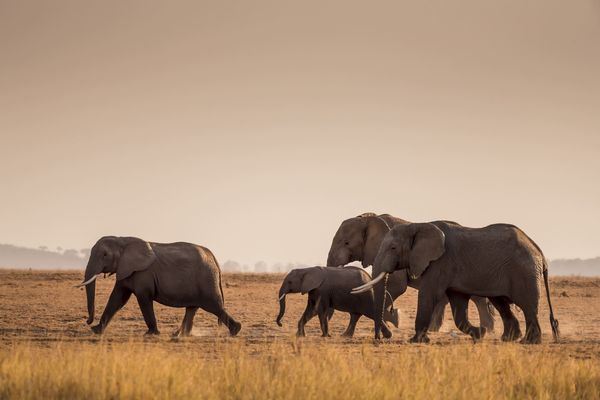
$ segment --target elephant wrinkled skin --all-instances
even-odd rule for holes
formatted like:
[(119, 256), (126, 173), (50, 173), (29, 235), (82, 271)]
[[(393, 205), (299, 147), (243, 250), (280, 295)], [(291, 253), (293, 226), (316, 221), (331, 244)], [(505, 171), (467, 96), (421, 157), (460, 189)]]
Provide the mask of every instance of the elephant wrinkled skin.
[[(373, 213), (365, 213), (356, 217), (348, 219), (342, 222), (333, 239), (328, 255), (327, 266), (341, 266), (359, 260), (364, 268), (374, 264), (375, 259), (384, 237), (393, 226), (409, 224), (410, 222), (387, 214), (377, 215)], [(406, 291), (407, 285), (418, 290), (420, 283), (419, 279), (408, 279), (407, 273), (394, 273), (389, 276), (388, 283), (388, 290), (393, 301)], [(472, 299), (478, 310), (480, 318), (480, 325), (490, 332), (494, 330), (493, 308), (488, 303), (485, 298), (474, 296)], [(445, 307), (448, 302), (447, 296), (443, 296), (435, 307), (429, 330), (438, 331), (442, 325)], [(453, 222), (448, 223), (459, 225)], [(386, 297), (386, 302), (390, 300)], [(386, 303), (386, 308), (390, 305)]]
[[(308, 299), (306, 308), (298, 323), (297, 336), (305, 336), (304, 326), (313, 316), (318, 315), (323, 336), (329, 336), (328, 321), (332, 314), (332, 309), (350, 313), (351, 322), (342, 336), (352, 337), (357, 322), (363, 315), (374, 320), (373, 290), (367, 291), (358, 295), (351, 294), (352, 288), (370, 282), (370, 276), (360, 268), (354, 267), (337, 268), (327, 267), (311, 267), (291, 270), (285, 277), (279, 291), (280, 311), (276, 321), (279, 326), (285, 313), (285, 307), (286, 295), (290, 293), (308, 293)], [(398, 315), (397, 310), (386, 310), (382, 311), (384, 321), (389, 321), (398, 327)], [(391, 333), (384, 322), (381, 326), (384, 336), (391, 337)]]
[[(461, 331), (478, 340), (482, 332), (467, 321), (466, 305), (471, 295), (487, 296), (499, 311), (504, 323), (505, 330), (502, 339), (508, 341), (517, 339), (520, 335), (519, 324), (509, 308), (514, 303), (523, 311), (526, 322), (526, 331), (522, 343), (540, 343), (542, 338), (537, 314), (540, 294), (539, 282), (543, 279), (550, 311), (550, 321), (555, 341), (559, 339), (558, 321), (554, 317), (548, 284), (548, 269), (547, 262), (540, 248), (521, 230), (515, 226), (506, 224), (496, 224), (481, 228), (470, 228), (442, 221), (398, 225), (386, 234), (375, 260), (373, 270), (374, 279), (368, 285), (363, 285), (362, 291), (374, 286), (376, 307), (382, 309), (387, 274), (400, 270), (408, 271), (409, 275), (420, 279), (420, 286), (414, 336), (411, 342), (428, 342), (427, 331), (435, 305), (440, 298), (448, 295), (456, 325)], [(376, 337), (379, 332), (376, 325)]]
[(221, 284), (221, 273), (217, 260), (210, 250), (201, 246), (181, 242), (168, 244), (150, 243), (134, 237), (120, 237), (108, 236), (100, 239), (93, 247), (85, 272), (84, 281), (80, 286), (86, 286), (88, 317), (87, 324), (94, 322), (95, 306), (95, 278), (102, 273), (116, 274), (116, 282), (98, 325), (92, 327), (93, 332), (99, 334), (103, 332), (116, 312), (126, 304), (132, 294), (136, 297), (148, 329), (147, 334), (159, 334), (153, 307), (154, 301), (167, 306), (176, 307), (185, 307), (186, 311), (181, 327), (175, 334), (186, 336), (190, 334), (195, 313), (199, 307), (218, 317), (219, 321), (227, 326), (231, 335), (236, 335), (241, 328), (241, 324), (233, 319), (224, 309), (224, 300)]

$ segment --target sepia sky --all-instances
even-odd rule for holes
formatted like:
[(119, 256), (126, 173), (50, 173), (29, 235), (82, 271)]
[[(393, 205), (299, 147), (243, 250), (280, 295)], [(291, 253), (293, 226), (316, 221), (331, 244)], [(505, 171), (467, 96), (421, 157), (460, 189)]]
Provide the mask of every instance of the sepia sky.
[(189, 241), (209, 246), (220, 260), (324, 263), (333, 234), (342, 220), (366, 211), (385, 212), (413, 221), (451, 219), (472, 227), (507, 221), (524, 229), (551, 258), (600, 256), (600, 2), (591, 0), (427, 1), (291, 1), (18, 1), (0, 0), (0, 242), (29, 246), (88, 248), (102, 235), (132, 235), (159, 242)]

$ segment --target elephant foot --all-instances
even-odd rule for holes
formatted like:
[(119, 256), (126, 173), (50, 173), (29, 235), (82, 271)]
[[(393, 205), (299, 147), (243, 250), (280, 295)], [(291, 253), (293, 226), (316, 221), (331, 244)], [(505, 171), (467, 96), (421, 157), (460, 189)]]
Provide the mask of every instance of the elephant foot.
[(297, 331), (296, 333), (296, 337), (304, 337), (306, 336), (304, 331)]
[(542, 342), (541, 338), (541, 334), (532, 334), (528, 335), (526, 334), (524, 338), (519, 342), (522, 344), (541, 344)]
[(354, 334), (354, 332), (345, 331), (345, 332), (341, 334), (341, 338), (342, 337), (352, 338)]
[(389, 339), (392, 338), (393, 335), (391, 331), (387, 330), (389, 331), (382, 331), (382, 334), (385, 339)]
[(159, 330), (155, 328), (156, 329), (148, 329), (144, 335), (145, 336), (156, 336), (160, 335), (160, 334)]
[(326, 338), (328, 338), (332, 336), (328, 333), (324, 333), (320, 336)]
[(471, 331), (470, 335), (474, 342), (476, 343), (480, 341), (483, 339), (487, 331), (485, 327), (482, 327), (478, 328), (473, 328)]
[(187, 337), (191, 336), (191, 332), (188, 332), (181, 329), (177, 329), (172, 335), (173, 338), (182, 337)]
[(235, 336), (238, 334), (241, 329), (241, 323), (237, 322), (233, 323), (232, 323), (229, 330), (230, 332), (230, 336), (234, 337)]
[(520, 342), (520, 344), (524, 344), (528, 345), (533, 344), (541, 344), (542, 342), (540, 337), (536, 337), (538, 338), (526, 339), (528, 338), (523, 338)]
[(426, 334), (419, 335), (415, 334), (410, 340), (409, 342), (412, 343), (430, 343), (430, 340)]
[(98, 325), (92, 326), (91, 329), (93, 333), (99, 335), (103, 333), (104, 329), (99, 323)]
[(505, 331), (501, 337), (501, 340), (505, 342), (510, 342), (515, 341), (522, 336), (520, 329), (516, 328), (518, 329), (514, 330)]
[(481, 325), (481, 328), (486, 329), (487, 332), (494, 332), (494, 322), (493, 320), (491, 321), (483, 322), (479, 325)]

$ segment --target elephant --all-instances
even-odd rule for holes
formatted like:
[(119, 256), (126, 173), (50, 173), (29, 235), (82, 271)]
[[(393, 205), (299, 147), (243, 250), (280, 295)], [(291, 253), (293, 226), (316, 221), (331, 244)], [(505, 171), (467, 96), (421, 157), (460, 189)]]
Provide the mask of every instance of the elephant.
[(180, 328), (174, 335), (179, 336), (188, 336), (191, 332), (196, 311), (200, 308), (217, 316), (219, 323), (223, 323), (229, 330), (230, 335), (234, 336), (241, 330), (241, 325), (224, 309), (224, 298), (221, 283), (221, 272), (214, 254), (207, 248), (194, 244), (181, 242), (165, 244), (149, 242), (133, 237), (123, 237), (107, 236), (99, 239), (93, 247), (85, 271), (84, 282), (78, 286), (86, 286), (88, 315), (87, 324), (93, 324), (95, 309), (95, 280), (101, 274), (116, 274), (116, 282), (99, 323), (91, 328), (94, 333), (99, 334), (103, 333), (115, 313), (125, 305), (133, 293), (136, 297), (148, 329), (145, 335), (159, 335), (153, 307), (154, 301), (167, 306), (187, 308)]
[[(402, 270), (408, 273), (412, 279), (420, 279), (420, 285), (414, 335), (410, 342), (428, 342), (427, 331), (435, 305), (444, 296), (449, 298), (457, 328), (476, 339), (480, 332), (467, 321), (467, 303), (471, 295), (486, 296), (498, 310), (506, 328), (501, 340), (510, 341), (518, 339), (521, 335), (519, 324), (510, 310), (510, 305), (515, 304), (523, 311), (526, 322), (526, 332), (521, 342), (525, 344), (541, 344), (542, 336), (537, 314), (540, 292), (539, 283), (543, 278), (549, 307), (550, 321), (554, 340), (559, 341), (559, 321), (555, 319), (551, 302), (548, 280), (548, 264), (541, 250), (535, 242), (516, 226), (507, 224), (495, 224), (480, 228), (470, 228), (442, 221), (436, 221), (431, 223), (414, 223), (395, 226), (386, 234), (374, 262), (373, 275), (377, 277), (353, 292), (358, 293), (375, 287), (375, 298), (377, 311), (382, 312), (386, 277), (394, 271)], [(378, 337), (380, 321), (375, 320), (376, 339)]]
[[(355, 267), (334, 268), (318, 266), (291, 270), (285, 277), (279, 291), (280, 310), (276, 320), (278, 325), (282, 326), (281, 322), (285, 313), (287, 293), (308, 293), (308, 299), (306, 308), (298, 323), (297, 336), (305, 336), (305, 324), (316, 315), (318, 315), (323, 338), (330, 336), (328, 322), (334, 309), (349, 313), (351, 322), (342, 336), (349, 337), (353, 336), (356, 324), (363, 315), (374, 320), (373, 291), (367, 291), (358, 295), (351, 294), (352, 288), (360, 284), (365, 284), (370, 281), (370, 276), (362, 269)], [(384, 321), (388, 321), (398, 327), (398, 310), (386, 310), (382, 313)], [(391, 337), (391, 333), (385, 323), (380, 324), (385, 337)]]
[[(378, 215), (374, 213), (364, 213), (356, 217), (350, 218), (342, 222), (334, 236), (328, 255), (327, 266), (342, 266), (354, 261), (361, 261), (364, 268), (373, 264), (382, 241), (387, 232), (396, 225), (405, 225), (411, 222), (386, 214)], [(494, 330), (493, 308), (488, 303), (485, 298), (474, 296), (472, 299), (478, 309), (481, 326), (490, 331)], [(394, 273), (389, 276), (388, 287), (392, 302), (406, 290), (407, 274)], [(444, 297), (436, 305), (429, 331), (439, 331), (443, 322), (444, 312), (448, 299)], [(419, 279), (409, 279), (408, 285), (418, 290), (420, 283)], [(455, 222), (448, 222), (457, 225)]]

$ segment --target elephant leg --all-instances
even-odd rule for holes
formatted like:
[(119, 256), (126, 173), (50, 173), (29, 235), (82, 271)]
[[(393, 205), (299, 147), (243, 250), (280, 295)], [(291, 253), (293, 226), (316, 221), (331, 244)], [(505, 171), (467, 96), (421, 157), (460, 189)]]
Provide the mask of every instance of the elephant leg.
[(322, 297), (321, 297), (317, 307), (318, 309), (318, 315), (323, 338), (324, 337), (330, 337), (329, 330), (328, 321), (329, 323), (328, 316), (328, 312), (331, 308), (326, 300)]
[(381, 326), (381, 331), (384, 338), (389, 339), (393, 336), (393, 335), (386, 322), (384, 321), (382, 321)]
[(436, 304), (434, 308), (431, 321), (427, 331), (437, 332), (439, 331), (443, 323), (444, 316), (446, 304), (448, 303), (448, 300), (445, 296), (444, 299)]
[(537, 315), (538, 311), (538, 304), (537, 299), (528, 302), (520, 303), (516, 303), (522, 310), (525, 316), (526, 328), (525, 335), (521, 341), (521, 343), (526, 344), (540, 344), (542, 339), (541, 334), (541, 330), (538, 319)]
[(448, 291), (447, 293), (451, 305), (453, 317), (457, 328), (462, 332), (471, 336), (474, 341), (478, 341), (486, 334), (486, 329), (482, 327), (479, 328), (475, 327), (469, 322), (467, 313), (468, 309), (468, 303), (471, 295), (466, 295), (458, 292)]
[(187, 307), (185, 313), (180, 329), (177, 330), (173, 336), (190, 336), (193, 326), (193, 319), (198, 309), (197, 307)]
[(513, 288), (510, 298), (522, 311), (525, 317), (526, 327), (524, 336), (521, 340), (521, 343), (526, 344), (539, 344), (542, 340), (541, 330), (537, 316), (538, 312), (539, 299), (540, 291), (537, 279), (533, 278), (521, 280), (520, 285)]
[(241, 329), (241, 324), (234, 319), (225, 309), (222, 302), (223, 301), (211, 300), (202, 307), (206, 311), (216, 316), (220, 322), (224, 324), (228, 329), (231, 336), (236, 336)]
[(120, 310), (128, 301), (131, 296), (132, 292), (131, 291), (120, 286), (116, 285), (113, 289), (111, 293), (108, 301), (104, 311), (102, 315), (98, 325), (94, 326), (91, 328), (94, 333), (99, 334), (103, 333), (108, 324), (118, 310)]
[(155, 314), (153, 308), (153, 300), (149, 296), (139, 295), (136, 294), (136, 296), (139, 306), (144, 318), (146, 324), (148, 328), (146, 335), (156, 335), (160, 334), (157, 325)]
[(298, 322), (298, 328), (296, 336), (303, 337), (305, 336), (305, 330), (304, 328), (307, 322), (311, 319), (316, 315), (315, 303), (313, 299), (309, 297), (305, 310)]
[(350, 313), (350, 320), (348, 326), (346, 330), (342, 335), (342, 336), (347, 337), (352, 337), (354, 334), (357, 322), (361, 317), (362, 315), (359, 313)]
[(510, 302), (507, 298), (503, 297), (493, 297), (489, 299), (490, 301), (498, 311), (502, 319), (504, 327), (504, 331), (501, 337), (502, 341), (513, 341), (517, 339), (521, 336), (521, 331), (519, 326), (519, 322), (513, 313), (510, 306)]
[(330, 335), (328, 329), (328, 321), (326, 312), (320, 311), (318, 314), (320, 325), (320, 326), (322, 333), (322, 337), (330, 337)]
[(542, 340), (541, 330), (537, 316), (537, 310), (528, 309), (524, 311), (526, 323), (526, 332), (524, 337), (521, 342), (524, 344), (541, 344)]
[(471, 300), (475, 303), (479, 314), (480, 326), (488, 331), (493, 332), (494, 330), (494, 325), (493, 308), (491, 308), (486, 298), (477, 296), (472, 296)]
[(422, 286), (418, 293), (418, 298), (417, 313), (415, 321), (415, 335), (410, 340), (411, 343), (429, 343), (430, 340), (427, 335), (428, 328), (430, 324), (434, 308), (437, 303), (438, 298), (444, 298), (441, 296), (437, 296), (429, 290), (425, 290)]
[(327, 319), (330, 320), (331, 320), (332, 317), (334, 313), (335, 309), (333, 308), (329, 308), (327, 314)]

